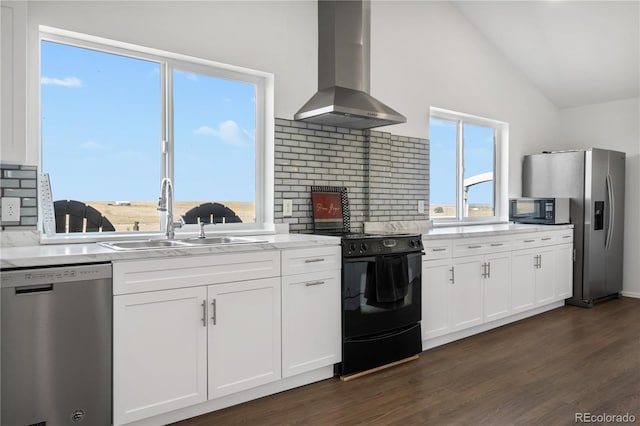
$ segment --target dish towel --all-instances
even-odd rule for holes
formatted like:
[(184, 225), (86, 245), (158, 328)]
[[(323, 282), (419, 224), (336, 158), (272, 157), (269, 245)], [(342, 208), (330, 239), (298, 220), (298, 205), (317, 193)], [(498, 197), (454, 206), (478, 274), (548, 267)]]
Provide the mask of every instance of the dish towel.
[(392, 303), (404, 298), (407, 295), (409, 283), (408, 272), (408, 264), (407, 257), (403, 255), (401, 256), (377, 256), (375, 261), (376, 277), (376, 291), (375, 298), (378, 303)]

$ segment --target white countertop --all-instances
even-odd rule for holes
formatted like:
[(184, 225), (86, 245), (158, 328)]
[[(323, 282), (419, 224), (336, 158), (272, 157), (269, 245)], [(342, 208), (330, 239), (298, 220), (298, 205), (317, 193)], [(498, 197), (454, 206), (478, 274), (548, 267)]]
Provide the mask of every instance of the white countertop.
[(308, 248), (316, 246), (339, 245), (341, 241), (339, 237), (304, 234), (276, 234), (272, 235), (260, 235), (252, 238), (266, 242), (236, 244), (139, 250), (118, 251), (93, 243), (65, 244), (53, 245), (34, 245), (18, 247), (0, 247), (0, 268), (35, 267), (43, 266), (97, 262), (108, 262), (118, 260), (128, 260), (169, 257), (229, 253), (247, 252), (279, 249), (302, 248)]
[(507, 233), (512, 234), (535, 232), (546, 232), (567, 229), (573, 229), (573, 224), (561, 225), (534, 225), (524, 224), (504, 223), (502, 224), (476, 225), (464, 226), (440, 227), (430, 229), (422, 233), (423, 240), (461, 238), (474, 237), (486, 237), (495, 236)]
[[(118, 251), (93, 243), (34, 245), (0, 248), (0, 269), (42, 266), (139, 259), (244, 252), (279, 249), (302, 248), (340, 244), (340, 237), (307, 234), (272, 234), (251, 237), (266, 242), (254, 243), (154, 249), (140, 250)], [(553, 230), (572, 229), (574, 225), (531, 225), (506, 223), (499, 224), (432, 228), (422, 233), (423, 240), (429, 240), (474, 237), (488, 237), (508, 233), (512, 234), (534, 232), (547, 232)]]

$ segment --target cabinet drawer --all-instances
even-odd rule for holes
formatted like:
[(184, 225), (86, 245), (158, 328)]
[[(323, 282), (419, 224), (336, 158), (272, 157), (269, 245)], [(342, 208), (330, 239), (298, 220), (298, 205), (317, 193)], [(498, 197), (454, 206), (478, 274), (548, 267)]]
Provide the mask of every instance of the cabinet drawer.
[(297, 250), (282, 250), (282, 275), (290, 275), (337, 269), (341, 269), (341, 246), (329, 246), (316, 248)]
[(501, 236), (503, 237), (485, 238), (464, 238), (454, 242), (453, 249), (453, 257), (470, 256), (480, 254), (494, 253), (504, 251), (509, 251), (511, 248), (511, 242), (509, 236)]
[(532, 247), (541, 247), (560, 244), (571, 243), (573, 242), (573, 230), (568, 230), (521, 234), (514, 237), (513, 246), (514, 249), (524, 249)]
[(424, 253), (423, 260), (428, 260), (445, 259), (450, 257), (452, 252), (452, 240), (423, 240)]
[(113, 266), (113, 290), (115, 295), (205, 285), (273, 277), (280, 276), (280, 252), (275, 250), (248, 253), (199, 256), (129, 261), (114, 261)]

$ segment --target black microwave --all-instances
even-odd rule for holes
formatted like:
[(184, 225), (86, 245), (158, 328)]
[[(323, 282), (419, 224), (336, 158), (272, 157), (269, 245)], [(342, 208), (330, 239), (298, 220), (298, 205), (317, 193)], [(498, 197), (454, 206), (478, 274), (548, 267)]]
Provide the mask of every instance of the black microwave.
[(569, 208), (570, 198), (511, 198), (509, 205), (509, 220), (517, 223), (534, 224), (566, 224), (570, 223)]

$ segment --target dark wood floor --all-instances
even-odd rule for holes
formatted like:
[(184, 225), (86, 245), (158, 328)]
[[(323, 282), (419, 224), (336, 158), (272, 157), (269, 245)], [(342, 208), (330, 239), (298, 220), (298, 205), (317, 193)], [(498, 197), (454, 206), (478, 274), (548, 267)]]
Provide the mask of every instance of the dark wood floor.
[(621, 298), (600, 304), (590, 309), (566, 307), (424, 352), (418, 360), (348, 382), (330, 379), (177, 423), (176, 426), (255, 425), (575, 425), (575, 413), (608, 414), (632, 414), (640, 424), (640, 299)]

